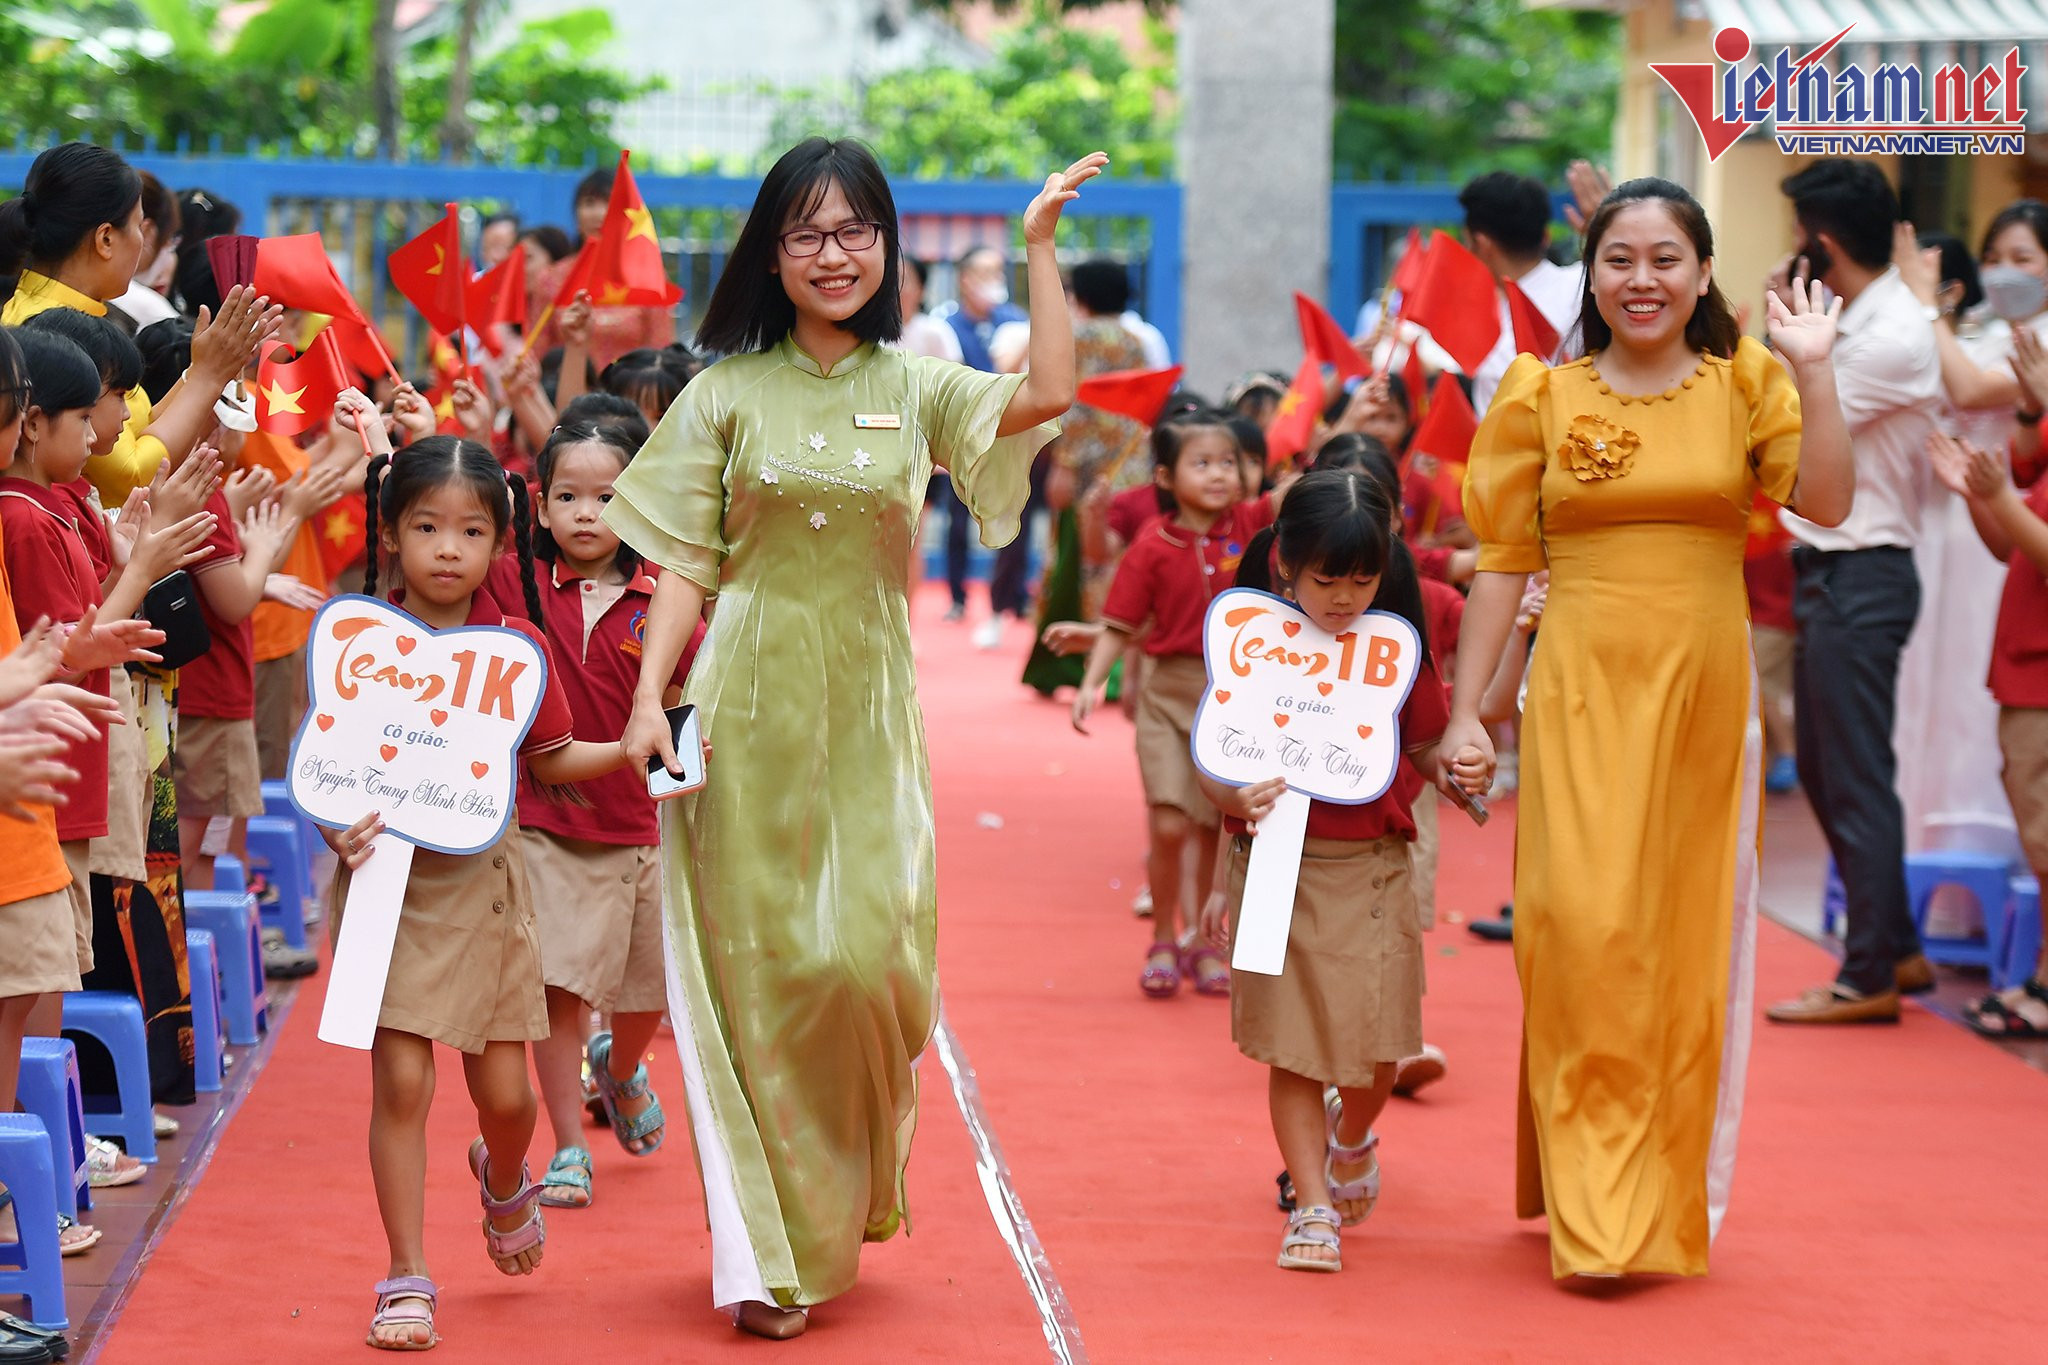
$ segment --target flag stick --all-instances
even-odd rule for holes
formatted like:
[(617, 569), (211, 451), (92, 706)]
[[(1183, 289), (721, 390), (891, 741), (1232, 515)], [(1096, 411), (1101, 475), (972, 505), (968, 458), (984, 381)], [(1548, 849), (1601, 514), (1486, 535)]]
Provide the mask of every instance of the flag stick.
[(555, 303), (551, 300), (545, 307), (523, 340), (523, 345), (514, 362), (522, 361), (531, 352), (555, 311)]

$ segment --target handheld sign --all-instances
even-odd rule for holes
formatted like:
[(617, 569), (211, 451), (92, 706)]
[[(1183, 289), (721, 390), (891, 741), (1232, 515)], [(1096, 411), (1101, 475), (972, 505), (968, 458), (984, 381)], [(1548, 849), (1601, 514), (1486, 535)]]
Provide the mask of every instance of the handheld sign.
[(546, 655), (530, 637), (511, 628), (479, 625), (438, 632), (402, 610), (371, 597), (347, 594), (329, 599), (314, 620), (307, 650), (310, 704), (294, 741), (289, 768), (291, 801), (306, 817), (328, 828), (346, 829), (371, 810), (380, 811), (386, 826), (374, 854), (352, 875), (318, 1037), (334, 1044), (367, 1049), (373, 1040), (415, 846), (453, 854), (475, 853), (499, 841), (513, 815), (518, 750), (537, 713), (546, 678)]
[(1232, 968), (1277, 976), (1283, 967), (1311, 798), (1338, 804), (1362, 804), (1378, 799), (1391, 787), (1402, 756), (1397, 719), (1422, 666), (1421, 640), (1409, 621), (1387, 612), (1367, 611), (1348, 632), (1333, 636), (1280, 596), (1237, 587), (1215, 597), (1204, 620), (1204, 657), (1209, 680), (1193, 726), (1191, 748), (1196, 767), (1216, 781), (1241, 786), (1282, 776), (1289, 786), (1256, 830), (1232, 957)]

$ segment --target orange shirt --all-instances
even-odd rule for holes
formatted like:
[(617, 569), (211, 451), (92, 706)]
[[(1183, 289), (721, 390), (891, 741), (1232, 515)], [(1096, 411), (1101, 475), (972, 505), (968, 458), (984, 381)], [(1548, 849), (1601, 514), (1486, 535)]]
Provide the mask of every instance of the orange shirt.
[[(265, 600), (252, 612), (254, 660), (260, 663), (290, 656), (307, 642), (315, 613)], [(310, 457), (289, 438), (257, 431), (245, 434), (239, 463), (242, 467), (261, 466), (268, 469), (282, 484), (308, 467)], [(297, 578), (309, 586), (323, 590), (329, 587), (319, 540), (316, 516), (300, 524), (280, 572)]]
[[(54, 812), (50, 806), (21, 803), (32, 817), (28, 822), (0, 813), (0, 904), (9, 904), (63, 889), (72, 883), (57, 836)], [(22, 640), (14, 612), (11, 585), (4, 566), (4, 558), (0, 558), (0, 657), (11, 652)]]

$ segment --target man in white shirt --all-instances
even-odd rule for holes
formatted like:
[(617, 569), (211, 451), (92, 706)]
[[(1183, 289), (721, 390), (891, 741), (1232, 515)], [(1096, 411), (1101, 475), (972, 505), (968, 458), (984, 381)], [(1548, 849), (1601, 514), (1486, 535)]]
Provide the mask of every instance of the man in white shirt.
[[(1470, 250), (1501, 282), (1513, 281), (1551, 325), (1563, 343), (1575, 329), (1583, 292), (1583, 269), (1581, 265), (1560, 266), (1549, 260), (1551, 205), (1549, 195), (1539, 180), (1498, 170), (1478, 177), (1464, 186), (1458, 198), (1465, 214), (1465, 239)], [(1474, 409), (1484, 414), (1499, 383), (1518, 352), (1504, 289), (1497, 303), (1500, 339), (1472, 375)], [(1548, 363), (1552, 354), (1538, 357)]]
[(1933, 981), (1910, 914), (1904, 876), (1904, 819), (1895, 786), (1894, 717), (1899, 659), (1919, 612), (1920, 586), (1913, 558), (1927, 473), (1925, 447), (1944, 403), (1933, 321), (1889, 263), (1899, 201), (1880, 170), (1870, 162), (1828, 158), (1783, 181), (1799, 221), (1799, 254), (1811, 273), (1845, 301), (1833, 357), (1840, 404), (1850, 435), (1858, 483), (1850, 516), (1838, 527), (1824, 528), (1784, 512), (1784, 523), (1796, 538), (1795, 720), (1799, 774), (1828, 842), (1846, 893), (1845, 955), (1836, 980), (1767, 1010), (1770, 1019), (1789, 1023), (1841, 1023), (1897, 1020), (1901, 993), (1931, 989)]

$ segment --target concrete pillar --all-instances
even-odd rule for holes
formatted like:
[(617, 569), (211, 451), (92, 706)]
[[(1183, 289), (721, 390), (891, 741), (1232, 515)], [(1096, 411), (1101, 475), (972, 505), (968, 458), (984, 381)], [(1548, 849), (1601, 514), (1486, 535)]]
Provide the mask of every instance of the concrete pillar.
[(1182, 123), (1180, 159), (1184, 189), (1183, 356), (1190, 385), (1212, 397), (1246, 368), (1297, 365), (1301, 352), (1290, 292), (1324, 299), (1328, 269), (1332, 122), (1333, 0), (1181, 0), (1179, 46)]

